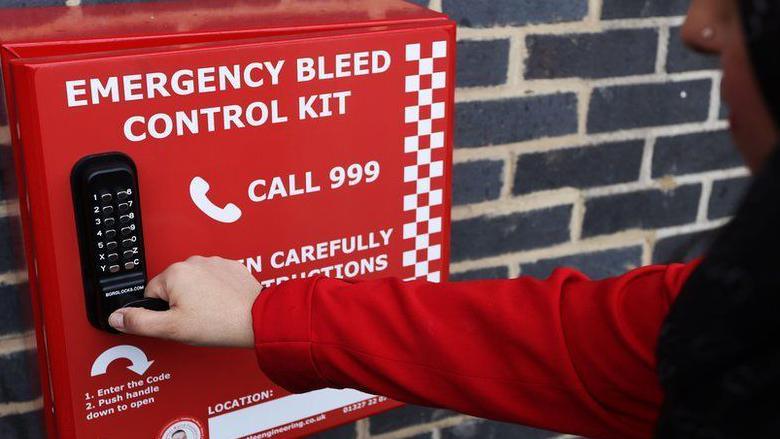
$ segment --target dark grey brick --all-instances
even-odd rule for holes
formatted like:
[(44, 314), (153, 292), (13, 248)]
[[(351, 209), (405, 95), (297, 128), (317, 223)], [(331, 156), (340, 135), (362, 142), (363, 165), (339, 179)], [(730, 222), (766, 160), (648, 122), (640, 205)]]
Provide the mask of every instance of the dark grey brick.
[(542, 247), (568, 241), (570, 236), (569, 227), (572, 210), (572, 206), (566, 205), (526, 212), (522, 212), (501, 216), (485, 216), (454, 222), (452, 226), (452, 239), (453, 243), (452, 256), (453, 261), (458, 261)]
[(11, 270), (21, 269), (24, 265), (21, 231), (21, 226), (19, 218), (14, 216), (0, 218), (0, 247), (0, 273)]
[(603, 234), (607, 234), (635, 228), (646, 229), (665, 227), (693, 222), (696, 218), (701, 189), (701, 185), (691, 185), (681, 186), (669, 191), (655, 190), (647, 190), (597, 197), (586, 200), (586, 211), (582, 229), (583, 236), (589, 237)]
[(686, 14), (690, 0), (604, 0), (602, 8), (602, 19), (633, 18), (667, 16), (681, 16)]
[(667, 72), (695, 71), (700, 70), (711, 70), (720, 68), (719, 58), (716, 56), (703, 54), (695, 51), (687, 47), (683, 42), (681, 36), (681, 27), (670, 28), (670, 37), (668, 49), (667, 64)]
[[(0, 125), (7, 125), (8, 121), (7, 116), (7, 110), (6, 105), (4, 84), (1, 73), (0, 76)], [(0, 1), (0, 7), (3, 7), (3, 3)]]
[(643, 140), (580, 147), (547, 152), (520, 155), (517, 162), (513, 193), (520, 194), (563, 187), (585, 188), (634, 181), (639, 178), (644, 146)]
[(712, 83), (709, 79), (671, 83), (661, 83), (615, 86), (596, 88), (593, 92), (589, 106), (588, 123), (588, 131), (592, 133), (644, 127), (658, 126), (702, 121), (707, 120)]
[(744, 162), (736, 149), (728, 131), (724, 130), (658, 138), (654, 148), (652, 170), (653, 177), (660, 177), (668, 175), (681, 175), (743, 166)]
[(479, 161), (460, 163), (453, 166), (453, 204), (458, 205), (480, 202), (497, 199), (500, 195), (502, 184), (504, 163), (500, 161), (483, 160)]
[(0, 418), (0, 438), (7, 439), (44, 439), (45, 435), (43, 424), (43, 418), (42, 411), (37, 411), (24, 414), (7, 416)]
[(507, 438), (520, 439), (551, 439), (559, 436), (559, 434), (514, 424), (476, 420), (468, 420), (455, 426), (442, 429), (441, 434), (441, 439), (503, 439)]
[(504, 279), (509, 278), (508, 267), (504, 266), (494, 267), (469, 271), (465, 272), (451, 274), (449, 278), (450, 281), (466, 281), (473, 280), (496, 279)]
[(345, 425), (328, 430), (324, 432), (313, 435), (306, 436), (313, 439), (353, 439), (357, 437), (357, 428), (355, 423), (350, 423)]
[(24, 351), (8, 355), (0, 356), (0, 401), (5, 402), (19, 402), (32, 400), (40, 396), (40, 385), (37, 372), (38, 370), (36, 357), (34, 351)]
[(547, 278), (556, 268), (565, 267), (577, 269), (593, 279), (602, 279), (620, 275), (634, 268), (641, 266), (642, 260), (642, 246), (631, 247), (571, 255), (558, 258), (542, 260), (533, 263), (521, 264), (521, 274), (540, 278)]
[(725, 218), (733, 215), (738, 207), (752, 180), (750, 177), (739, 177), (735, 178), (715, 181), (713, 185), (708, 207), (708, 219), (714, 219)]
[(0, 144), (0, 199), (5, 200), (15, 198), (17, 197), (17, 192), (16, 177), (12, 149), (10, 145)]
[(457, 54), (457, 83), (459, 87), (482, 86), (490, 86), (504, 84), (507, 79), (508, 62), (510, 45), (509, 39), (498, 39), (496, 40), (482, 40), (478, 41), (466, 40), (458, 42)]
[(483, 1), (461, 0), (443, 0), (443, 11), (458, 22), (460, 26), (469, 27), (514, 26), (528, 24), (566, 22), (580, 20), (586, 16), (588, 11), (588, 0), (497, 0)]
[(0, 8), (28, 7), (53, 6), (64, 5), (65, 1), (63, 0), (4, 0), (0, 2)]
[(370, 421), (370, 434), (380, 434), (415, 425), (436, 421), (457, 415), (458, 414), (448, 410), (411, 405), (407, 405), (372, 417)]
[(525, 66), (525, 77), (531, 79), (578, 77), (587, 78), (601, 78), (654, 73), (658, 42), (658, 33), (656, 29), (631, 29), (629, 30), (617, 30), (595, 33), (556, 35), (531, 35), (526, 38), (528, 53)]
[(716, 233), (714, 230), (703, 231), (669, 237), (657, 241), (653, 251), (653, 263), (660, 264), (666, 264), (678, 262), (689, 262), (703, 255), (710, 244)]
[(32, 329), (31, 305), (29, 301), (29, 293), (27, 283), (20, 285), (0, 285), (0, 337), (10, 334)]
[(573, 93), (523, 97), (493, 101), (476, 101), (457, 104), (456, 125), (456, 147), (474, 147), (495, 144), (501, 144), (575, 133), (577, 129), (577, 98)]

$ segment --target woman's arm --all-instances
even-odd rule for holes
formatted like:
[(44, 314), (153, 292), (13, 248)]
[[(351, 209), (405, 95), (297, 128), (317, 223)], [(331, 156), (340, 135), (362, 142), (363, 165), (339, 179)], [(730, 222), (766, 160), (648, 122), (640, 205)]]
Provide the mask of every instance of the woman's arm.
[(558, 269), (547, 281), (524, 277), (512, 280), (433, 284), (421, 282), (404, 283), (394, 279), (352, 282), (321, 278), (288, 282), (261, 293), (253, 307), (255, 343), (260, 366), (273, 381), (291, 391), (302, 392), (324, 387), (352, 387), (407, 402), (445, 407), (469, 414), (600, 438), (650, 437), (662, 397), (655, 371), (655, 347), (661, 322), (694, 265), (649, 266), (612, 279), (595, 282), (572, 270)]

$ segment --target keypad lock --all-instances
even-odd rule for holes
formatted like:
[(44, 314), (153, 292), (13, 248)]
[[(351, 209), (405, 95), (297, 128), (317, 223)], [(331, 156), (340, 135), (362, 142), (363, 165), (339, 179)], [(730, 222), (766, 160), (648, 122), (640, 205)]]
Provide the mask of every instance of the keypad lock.
[(74, 166), (71, 179), (78, 234), (87, 312), (90, 323), (98, 329), (115, 332), (108, 324), (108, 316), (117, 309), (127, 306), (142, 307), (158, 310), (165, 309), (167, 305), (158, 300), (144, 298), (147, 277), (139, 194), (136, 167), (129, 157), (120, 153), (109, 153), (85, 157)]

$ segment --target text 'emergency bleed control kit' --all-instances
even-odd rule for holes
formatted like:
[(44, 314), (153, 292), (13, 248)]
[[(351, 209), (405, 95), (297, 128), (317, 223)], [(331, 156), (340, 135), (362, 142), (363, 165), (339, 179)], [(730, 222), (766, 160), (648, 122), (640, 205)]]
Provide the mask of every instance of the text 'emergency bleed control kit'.
[(147, 282), (171, 264), (197, 254), (239, 260), (266, 288), (293, 279), (323, 275), (351, 279), (388, 277), (435, 282), (446, 280), (448, 274), (455, 35), (455, 25), (443, 15), (400, 0), (228, 1), (205, 0), (91, 6), (12, 9), (0, 11), (3, 77), (7, 116), (0, 119), (0, 140), (13, 146), (39, 356), (47, 434), (53, 438), (239, 438), (296, 437), (320, 431), (397, 406), (397, 402), (351, 389), (327, 389), (300, 395), (289, 394), (262, 375), (252, 351), (190, 347), (169, 342), (117, 334), (107, 323), (108, 314), (127, 305), (165, 311), (167, 303), (143, 297)]

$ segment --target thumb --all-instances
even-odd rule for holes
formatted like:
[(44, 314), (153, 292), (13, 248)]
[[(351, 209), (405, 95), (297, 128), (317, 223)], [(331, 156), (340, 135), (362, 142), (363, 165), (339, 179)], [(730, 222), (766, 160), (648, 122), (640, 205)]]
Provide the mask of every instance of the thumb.
[(109, 316), (108, 323), (115, 329), (123, 333), (150, 337), (163, 338), (169, 338), (171, 334), (172, 322), (172, 311), (154, 311), (142, 308), (123, 308), (116, 311)]

